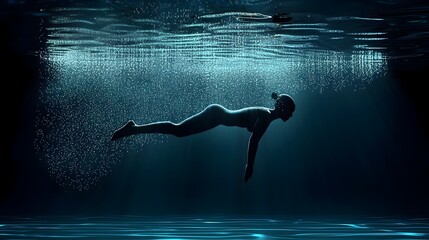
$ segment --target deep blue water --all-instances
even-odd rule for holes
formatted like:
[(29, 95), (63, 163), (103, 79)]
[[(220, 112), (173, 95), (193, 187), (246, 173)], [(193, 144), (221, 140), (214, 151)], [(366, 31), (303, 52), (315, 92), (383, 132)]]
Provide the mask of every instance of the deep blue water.
[(217, 216), (213, 217), (191, 216), (150, 217), (128, 216), (96, 217), (87, 216), (82, 217), (38, 217), (1, 219), (0, 226), (0, 235), (2, 239), (124, 239), (184, 239), (313, 239), (363, 239), (367, 240), (386, 239), (406, 240), (417, 239), (429, 239), (429, 221), (425, 218), (412, 218), (408, 219), (379, 217), (331, 218), (309, 217), (300, 218), (294, 217), (260, 217), (240, 218)]
[[(205, 239), (428, 239), (429, 128), (426, 79), (429, 67), (429, 4), (425, 1), (411, 0), (314, 1), (241, 0), (221, 1), (190, 0), (176, 1), (101, 1), (19, 1), (10, 0), (0, 2), (2, 72), (5, 77), (4, 93), (1, 98), (3, 112), (1, 134), (6, 143), (1, 145), (0, 178), (0, 239), (84, 238), (89, 239)], [(278, 121), (272, 123), (259, 144), (254, 175), (249, 183), (242, 182), (250, 132), (244, 129), (220, 126), (207, 132), (185, 138), (157, 135), (140, 135), (114, 142), (110, 141), (111, 133), (130, 119), (143, 123), (162, 120), (180, 121), (214, 103), (233, 109), (252, 106), (273, 107), (272, 91), (293, 95), (297, 106), (293, 117), (285, 123)], [(272, 21), (272, 15), (287, 12), (293, 20), (280, 24)]]

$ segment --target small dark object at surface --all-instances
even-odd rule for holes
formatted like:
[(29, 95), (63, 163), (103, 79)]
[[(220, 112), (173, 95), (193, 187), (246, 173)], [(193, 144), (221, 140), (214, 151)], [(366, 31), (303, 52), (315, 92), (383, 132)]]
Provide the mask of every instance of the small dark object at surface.
[(272, 21), (276, 23), (286, 23), (291, 21), (292, 19), (292, 17), (287, 14), (289, 13), (279, 13), (272, 16)]

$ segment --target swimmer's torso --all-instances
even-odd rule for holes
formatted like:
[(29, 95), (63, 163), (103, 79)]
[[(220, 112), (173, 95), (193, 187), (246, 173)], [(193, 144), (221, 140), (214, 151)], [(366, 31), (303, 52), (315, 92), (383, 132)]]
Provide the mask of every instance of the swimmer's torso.
[(262, 107), (250, 107), (237, 110), (230, 110), (220, 105), (216, 104), (212, 104), (205, 109), (212, 115), (212, 119), (219, 122), (221, 124), (227, 126), (236, 126), (246, 128), (251, 132), (253, 132), (255, 125), (258, 121), (262, 124), (269, 124), (270, 112), (268, 108)]

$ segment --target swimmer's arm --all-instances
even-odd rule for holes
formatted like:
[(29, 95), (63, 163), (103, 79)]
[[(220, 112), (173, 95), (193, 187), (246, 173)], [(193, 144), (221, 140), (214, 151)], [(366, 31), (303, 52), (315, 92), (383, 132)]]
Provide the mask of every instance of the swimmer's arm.
[(253, 172), (253, 168), (257, 150), (259, 142), (266, 130), (268, 126), (268, 125), (263, 123), (258, 120), (255, 125), (254, 130), (250, 137), (248, 147), (248, 157), (246, 167), (246, 171), (244, 179), (244, 181), (248, 181), (252, 176)]

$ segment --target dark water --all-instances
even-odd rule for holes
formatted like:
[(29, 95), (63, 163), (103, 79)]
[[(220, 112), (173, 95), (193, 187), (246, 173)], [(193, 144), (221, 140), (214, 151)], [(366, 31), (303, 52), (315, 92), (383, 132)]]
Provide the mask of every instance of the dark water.
[[(202, 239), (206, 238), (237, 239), (428, 239), (429, 127), (426, 80), (429, 67), (429, 4), (425, 1), (380, 0), (346, 1), (278, 1), (274, 0), (194, 1), (19, 1), (10, 0), (0, 2), (2, 72), (7, 80), (1, 100), (3, 112), (1, 134), (6, 143), (1, 145), (0, 188), (0, 239), (86, 238), (91, 239)], [(207, 132), (185, 138), (157, 135), (135, 136), (115, 142), (110, 141), (112, 132), (130, 119), (143, 123), (162, 120), (180, 121), (214, 103), (233, 109), (252, 106), (273, 107), (272, 91), (293, 95), (297, 106), (293, 117), (286, 122), (273, 122), (260, 142), (252, 181), (242, 182), (250, 133), (244, 129), (221, 126)], [(283, 23), (272, 22), (272, 15), (286, 12), (293, 20)]]
[(422, 218), (404, 219), (377, 217), (339, 218), (305, 218), (286, 217), (273, 218), (269, 217), (249, 218), (213, 217), (179, 216), (157, 217), (118, 216), (110, 217), (43, 217), (2, 219), (0, 226), (0, 236), (4, 239), (95, 239), (365, 239), (369, 240), (384, 239), (408, 240), (413, 239), (428, 239), (429, 229), (428, 219)]

